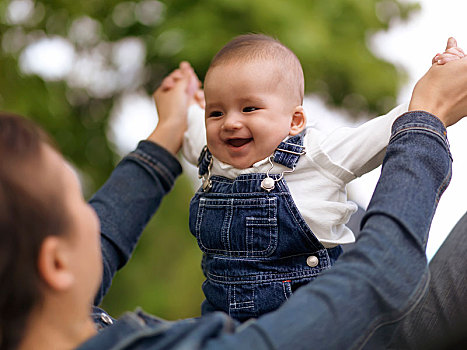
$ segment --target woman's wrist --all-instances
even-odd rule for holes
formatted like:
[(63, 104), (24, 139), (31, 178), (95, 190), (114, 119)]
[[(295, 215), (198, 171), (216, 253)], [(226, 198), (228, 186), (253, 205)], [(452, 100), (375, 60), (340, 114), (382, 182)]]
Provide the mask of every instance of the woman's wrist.
[(409, 107), (409, 111), (416, 110), (423, 110), (437, 116), (443, 123), (447, 127), (454, 124), (461, 119), (467, 114), (467, 57), (456, 61), (449, 62), (441, 66), (435, 64), (429, 70), (417, 83), (414, 89)]
[(425, 76), (416, 84), (414, 89), (408, 109), (409, 112), (414, 111), (424, 111), (433, 115), (443, 122), (444, 126), (446, 127), (449, 125), (444, 106), (442, 102), (444, 102), (438, 98), (435, 89), (424, 81)]
[(168, 122), (159, 123), (154, 130), (146, 140), (156, 143), (174, 155), (176, 155), (180, 149), (182, 145), (184, 132), (185, 128), (180, 125), (176, 125), (170, 121)]

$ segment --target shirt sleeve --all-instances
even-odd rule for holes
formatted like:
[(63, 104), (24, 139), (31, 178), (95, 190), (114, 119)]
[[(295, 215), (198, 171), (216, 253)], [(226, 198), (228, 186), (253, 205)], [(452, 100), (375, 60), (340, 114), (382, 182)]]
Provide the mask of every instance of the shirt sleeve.
[(392, 110), (387, 114), (371, 120), (357, 127), (343, 127), (335, 130), (322, 140), (320, 144), (321, 149), (335, 165), (353, 174), (353, 178), (358, 177), (372, 170), (381, 165), (391, 133), (391, 128), (394, 120), (408, 110), (408, 104), (402, 104)]
[(182, 153), (185, 159), (190, 163), (196, 166), (198, 158), (203, 148), (206, 144), (206, 133), (204, 117), (204, 109), (200, 108), (196, 103), (189, 108), (188, 113), (188, 126), (187, 130), (184, 135), (184, 139), (182, 149)]

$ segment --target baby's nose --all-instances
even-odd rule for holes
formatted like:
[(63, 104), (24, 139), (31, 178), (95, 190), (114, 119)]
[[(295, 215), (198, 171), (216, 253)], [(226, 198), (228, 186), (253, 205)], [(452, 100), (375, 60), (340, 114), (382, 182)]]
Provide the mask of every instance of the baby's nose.
[(225, 115), (224, 120), (222, 127), (225, 130), (233, 130), (240, 129), (242, 126), (241, 118), (235, 114), (233, 113), (231, 114), (229, 114)]

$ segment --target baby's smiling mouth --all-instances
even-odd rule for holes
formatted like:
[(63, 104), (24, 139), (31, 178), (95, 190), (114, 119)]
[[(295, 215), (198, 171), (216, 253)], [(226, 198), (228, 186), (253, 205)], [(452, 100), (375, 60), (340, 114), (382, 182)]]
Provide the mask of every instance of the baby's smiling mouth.
[(231, 138), (233, 139), (229, 139), (225, 142), (229, 145), (235, 147), (241, 147), (245, 145), (253, 140), (252, 138)]

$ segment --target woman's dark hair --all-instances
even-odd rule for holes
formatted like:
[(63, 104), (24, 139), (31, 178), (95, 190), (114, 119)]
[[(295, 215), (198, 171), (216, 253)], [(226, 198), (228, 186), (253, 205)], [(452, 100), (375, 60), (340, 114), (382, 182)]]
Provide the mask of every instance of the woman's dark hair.
[(38, 179), (45, 175), (43, 164), (43, 151), (45, 143), (50, 145), (49, 139), (44, 132), (31, 121), (15, 115), (0, 113), (0, 350), (8, 350), (17, 348), (24, 333), (28, 319), (34, 307), (40, 305), (42, 284), (37, 268), (39, 251), (44, 238), (50, 235), (59, 235), (65, 231), (66, 218), (59, 194), (61, 189), (37, 188), (40, 183)]

